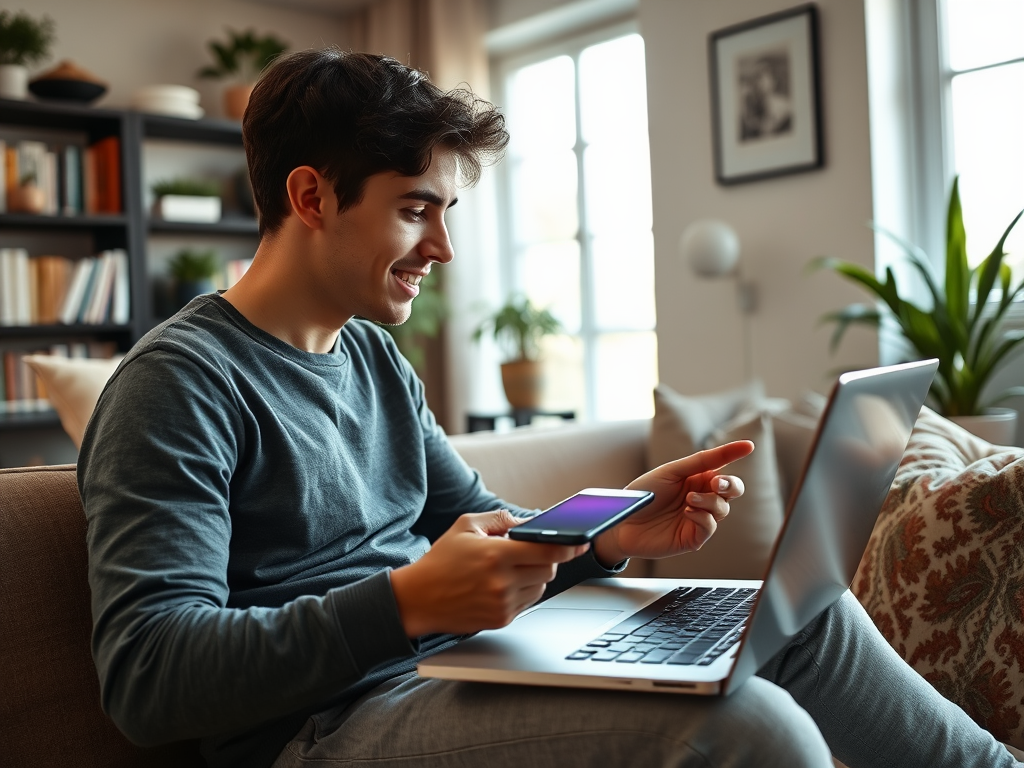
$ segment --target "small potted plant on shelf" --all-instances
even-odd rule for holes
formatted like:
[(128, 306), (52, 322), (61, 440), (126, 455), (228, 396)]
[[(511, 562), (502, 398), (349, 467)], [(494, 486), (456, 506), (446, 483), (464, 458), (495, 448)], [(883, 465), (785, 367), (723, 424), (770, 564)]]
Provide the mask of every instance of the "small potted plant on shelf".
[(287, 49), (287, 44), (272, 35), (258, 37), (252, 29), (240, 32), (227, 29), (228, 42), (210, 41), (208, 45), (216, 64), (199, 69), (198, 76), (204, 78), (236, 78), (236, 83), (225, 90), (224, 99), (225, 114), (232, 119), (240, 120), (244, 113), (253, 87), (262, 70), (276, 57)]
[(219, 271), (219, 260), (216, 252), (212, 250), (195, 251), (191, 249), (182, 249), (168, 262), (168, 271), (174, 283), (174, 296), (178, 308), (183, 307), (195, 297), (216, 291), (216, 287), (213, 279)]
[(540, 342), (543, 337), (559, 333), (562, 329), (561, 323), (545, 308), (538, 308), (525, 296), (513, 295), (508, 298), (504, 305), (483, 320), (474, 331), (473, 338), (478, 342), (488, 330), (505, 352), (505, 361), (501, 366), (502, 381), (506, 397), (514, 409), (534, 409), (540, 407), (544, 384), (543, 365), (540, 359)]
[[(1012, 442), (1017, 412), (1010, 409), (994, 409), (990, 407), (1012, 396), (1024, 395), (1024, 387), (1014, 387), (998, 392), (985, 391), (995, 374), (1024, 340), (1024, 331), (1005, 331), (1000, 327), (1012, 303), (1024, 294), (1024, 279), (1014, 284), (1012, 270), (1004, 260), (1004, 242), (1024, 212), (1017, 213), (991, 252), (975, 269), (968, 266), (966, 240), (957, 180), (955, 178), (948, 204), (945, 279), (936, 278), (925, 252), (878, 228), (904, 248), (911, 265), (922, 278), (930, 298), (931, 307), (917, 305), (897, 284), (892, 268), (887, 268), (884, 281), (859, 265), (824, 256), (812, 262), (812, 267), (829, 269), (862, 287), (878, 301), (872, 304), (853, 304), (825, 316), (823, 321), (836, 323), (831, 345), (834, 350), (851, 324), (878, 326), (890, 319), (908, 345), (908, 359), (938, 358), (940, 364), (929, 394), (938, 412), (998, 444)], [(998, 432), (985, 432), (985, 420), (1003, 424)], [(989, 299), (998, 287), (998, 298)]]
[(33, 169), (22, 175), (17, 185), (8, 189), (7, 207), (10, 212), (41, 214), (46, 206), (46, 192), (37, 184), (37, 174)]
[(200, 179), (179, 178), (155, 182), (151, 189), (156, 198), (154, 205), (154, 216), (167, 221), (209, 223), (218, 222), (221, 217), (220, 185), (215, 181)]
[(5, 10), (0, 12), (0, 98), (25, 99), (27, 95), (28, 67), (49, 58), (51, 47), (55, 39), (54, 21), (45, 15), (38, 21), (22, 11), (15, 13)]

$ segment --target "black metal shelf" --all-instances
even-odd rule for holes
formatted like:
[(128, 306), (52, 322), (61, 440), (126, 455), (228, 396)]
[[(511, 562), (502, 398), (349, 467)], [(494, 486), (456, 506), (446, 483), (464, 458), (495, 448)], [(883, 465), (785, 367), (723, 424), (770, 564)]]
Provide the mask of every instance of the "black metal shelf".
[(22, 229), (84, 229), (89, 230), (99, 227), (104, 228), (127, 227), (129, 220), (125, 214), (88, 214), (67, 216), (61, 215), (48, 215), (21, 213), (0, 213), (0, 227), (11, 229), (17, 228)]
[(136, 113), (141, 122), (142, 134), (144, 138), (159, 138), (198, 143), (214, 143), (240, 146), (242, 142), (241, 123), (236, 121), (221, 119), (192, 119), (147, 113)]
[(4, 413), (0, 413), (0, 432), (18, 430), (47, 428), (60, 426), (59, 416), (55, 410), (49, 409), (41, 411), (35, 411)]
[(131, 333), (132, 329), (131, 325), (105, 324), (53, 324), (46, 325), (12, 326), (0, 326), (0, 339), (7, 338), (36, 338), (56, 336), (81, 336), (123, 334)]
[[(146, 139), (166, 139), (191, 144), (242, 148), (241, 123), (219, 119), (188, 119), (129, 110), (99, 108), (71, 103), (0, 99), (0, 125), (21, 134), (34, 130), (84, 134), (84, 140), (90, 144), (108, 136), (120, 137), (123, 213), (67, 216), (51, 216), (14, 213), (0, 213), (0, 233), (30, 233), (33, 237), (41, 233), (91, 234), (93, 249), (123, 248), (128, 252), (132, 319), (128, 325), (47, 325), (0, 327), (0, 342), (9, 347), (24, 347), (27, 339), (86, 340), (90, 337), (114, 342), (124, 352), (158, 321), (151, 274), (147, 259), (147, 236), (165, 234), (254, 238), (259, 235), (256, 219), (242, 215), (229, 215), (216, 224), (152, 221), (143, 206), (142, 151)], [(46, 428), (60, 425), (54, 411), (0, 414), (0, 430)]]
[(217, 222), (210, 223), (166, 221), (159, 219), (150, 219), (148, 223), (149, 232), (155, 234), (170, 234), (175, 233), (205, 235), (215, 234), (236, 235), (258, 235), (258, 223), (256, 219), (238, 216), (228, 216)]

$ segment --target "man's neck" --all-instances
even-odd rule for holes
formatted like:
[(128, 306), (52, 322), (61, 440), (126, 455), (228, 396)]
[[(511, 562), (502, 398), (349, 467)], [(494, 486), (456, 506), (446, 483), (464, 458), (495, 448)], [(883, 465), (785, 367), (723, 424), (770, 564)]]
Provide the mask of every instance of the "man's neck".
[(315, 353), (327, 353), (333, 349), (340, 328), (349, 318), (326, 319), (318, 315), (316, 302), (311, 300), (311, 287), (305, 284), (306, 273), (293, 265), (297, 253), (287, 241), (288, 237), (279, 235), (272, 238), (264, 238), (257, 251), (251, 266), (237, 283), (221, 295), (251, 323), (262, 330), (303, 351)]

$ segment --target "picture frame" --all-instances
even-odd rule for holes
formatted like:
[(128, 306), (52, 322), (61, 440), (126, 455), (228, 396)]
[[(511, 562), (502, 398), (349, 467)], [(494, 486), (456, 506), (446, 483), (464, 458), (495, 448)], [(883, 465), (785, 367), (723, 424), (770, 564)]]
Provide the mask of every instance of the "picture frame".
[(709, 35), (709, 62), (715, 171), (716, 180), (724, 186), (812, 170), (824, 166), (819, 67), (818, 12), (815, 4), (806, 4), (715, 31)]

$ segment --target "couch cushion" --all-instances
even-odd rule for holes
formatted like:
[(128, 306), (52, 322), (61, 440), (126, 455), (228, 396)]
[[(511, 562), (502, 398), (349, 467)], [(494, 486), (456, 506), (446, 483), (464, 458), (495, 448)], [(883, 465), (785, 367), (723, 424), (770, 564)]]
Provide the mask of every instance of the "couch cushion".
[(934, 686), (998, 738), (1021, 749), (1024, 745), (1024, 472), (1024, 450), (992, 446), (925, 408), (919, 419), (856, 576), (853, 589), (884, 636), (902, 656)]
[(87, 582), (86, 521), (81, 507), (74, 466), (0, 470), (0, 682), (0, 736), (4, 765), (26, 768), (59, 765), (103, 768), (204, 765), (194, 744), (176, 745), (157, 749), (140, 749), (125, 739), (101, 710), (98, 681), (90, 650), (91, 621), (89, 588)]
[(552, 427), (530, 426), (503, 433), (484, 432), (451, 436), (450, 441), (467, 463), (479, 472), (487, 488), (507, 501), (528, 508), (545, 508), (587, 487), (621, 488), (643, 473), (650, 420), (630, 420), (589, 424), (569, 423)]

